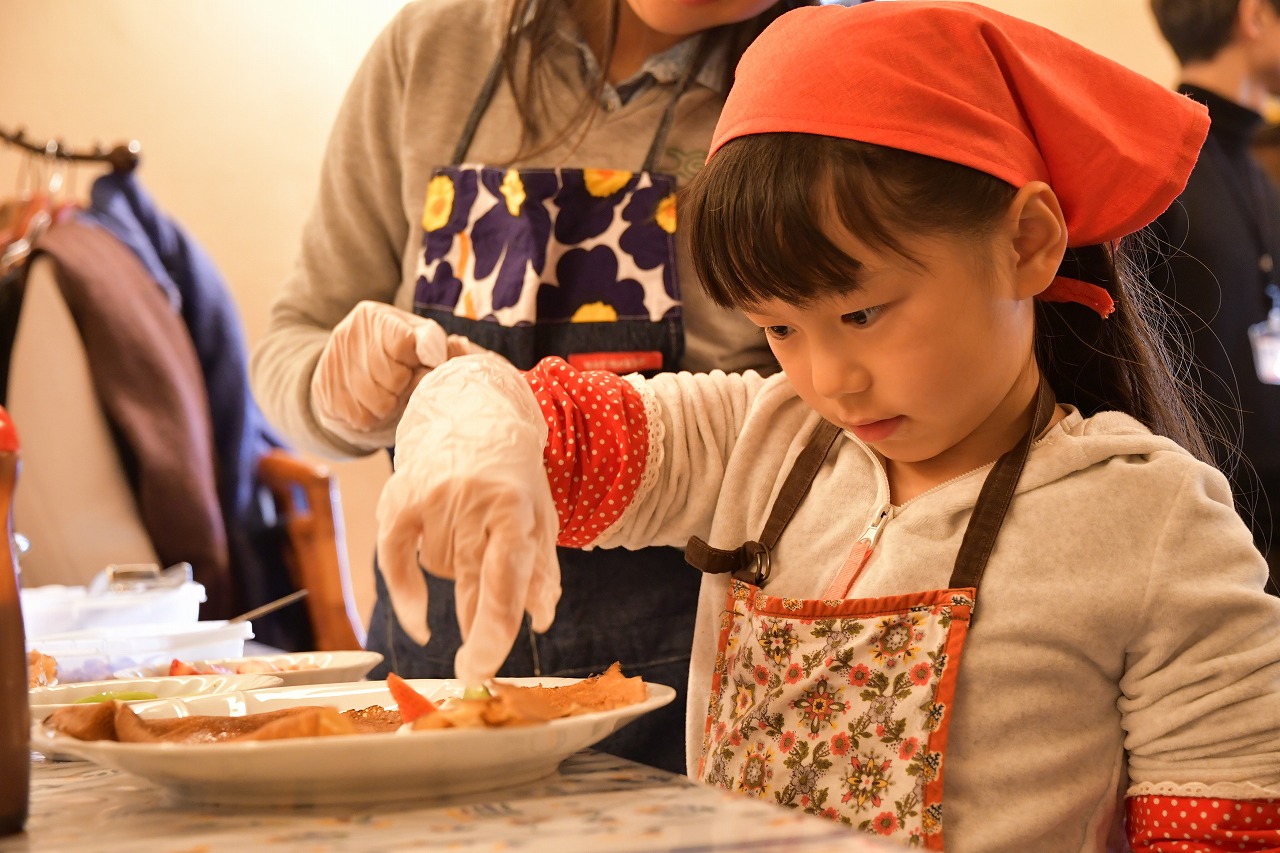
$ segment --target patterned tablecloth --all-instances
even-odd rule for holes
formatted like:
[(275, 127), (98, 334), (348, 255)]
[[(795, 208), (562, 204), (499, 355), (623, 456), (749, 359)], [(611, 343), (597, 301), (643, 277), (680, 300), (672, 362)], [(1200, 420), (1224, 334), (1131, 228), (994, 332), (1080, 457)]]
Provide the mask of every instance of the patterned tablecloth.
[(156, 853), (201, 853), (287, 850), (292, 851), (551, 851), (555, 853), (765, 851), (796, 853), (882, 853), (889, 848), (875, 839), (826, 820), (694, 783), (686, 778), (592, 751), (583, 751), (564, 762), (557, 773), (538, 782), (493, 792), (409, 804), (250, 809), (191, 806), (172, 801), (165, 791), (136, 776), (84, 762), (53, 762), (33, 753), (31, 813), (25, 834), (0, 840), (0, 851), (120, 851)]

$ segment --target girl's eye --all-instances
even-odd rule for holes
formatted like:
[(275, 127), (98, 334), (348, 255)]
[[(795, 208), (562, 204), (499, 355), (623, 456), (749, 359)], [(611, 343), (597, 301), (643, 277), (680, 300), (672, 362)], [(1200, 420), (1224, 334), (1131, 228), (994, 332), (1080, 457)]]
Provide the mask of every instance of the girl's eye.
[(782, 340), (790, 334), (790, 327), (783, 325), (772, 325), (763, 327), (767, 337), (777, 340)]
[(870, 325), (883, 311), (885, 306), (879, 305), (856, 311), (843, 315), (843, 319), (854, 326), (863, 327)]

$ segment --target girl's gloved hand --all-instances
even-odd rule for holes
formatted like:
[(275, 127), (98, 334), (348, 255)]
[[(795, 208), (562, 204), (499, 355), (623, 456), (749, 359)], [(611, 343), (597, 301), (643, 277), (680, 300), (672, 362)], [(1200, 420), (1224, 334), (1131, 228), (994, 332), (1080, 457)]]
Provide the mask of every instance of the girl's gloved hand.
[(424, 374), (454, 355), (485, 352), (462, 336), (447, 335), (439, 324), (382, 302), (362, 301), (335, 327), (326, 344), (312, 376), (311, 389), (312, 409), (321, 426), (344, 440), (362, 447), (388, 446), (393, 438), (395, 426), (413, 389)]
[(469, 685), (490, 679), (507, 657), (527, 610), (535, 632), (549, 629), (560, 593), (560, 575), (555, 549), (559, 523), (542, 458), (548, 430), (532, 392), (518, 370), (494, 355), (453, 360), (424, 378), (411, 397), (396, 434), (395, 469), (378, 502), (378, 565), (385, 579), (396, 616), (407, 633), (420, 644), (430, 639), (426, 623), (427, 587), (418, 563), (432, 574), (456, 580), (456, 606), (463, 643), (455, 659), (455, 675)]

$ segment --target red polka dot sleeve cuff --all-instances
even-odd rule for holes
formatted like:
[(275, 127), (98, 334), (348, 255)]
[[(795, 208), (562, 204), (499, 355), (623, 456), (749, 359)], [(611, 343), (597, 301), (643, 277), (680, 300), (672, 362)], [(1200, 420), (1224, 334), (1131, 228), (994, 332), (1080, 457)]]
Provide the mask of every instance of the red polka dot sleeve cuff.
[(575, 548), (590, 545), (617, 520), (635, 497), (642, 479), (649, 446), (648, 421), (640, 393), (623, 378), (606, 371), (578, 371), (559, 358), (546, 358), (525, 374), (548, 426), (549, 434), (544, 450), (544, 461), (560, 521), (558, 544)]
[(1138, 796), (1128, 798), (1128, 839), (1135, 853), (1221, 853), (1225, 851), (1280, 851), (1280, 800), (1232, 800), (1217, 798), (1193, 798), (1158, 796)]

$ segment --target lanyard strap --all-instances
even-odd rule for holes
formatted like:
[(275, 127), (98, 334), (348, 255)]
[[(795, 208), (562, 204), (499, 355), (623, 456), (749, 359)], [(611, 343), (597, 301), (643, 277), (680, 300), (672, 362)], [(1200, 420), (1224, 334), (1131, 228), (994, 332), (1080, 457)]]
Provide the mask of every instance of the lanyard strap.
[(1227, 175), (1226, 182), (1241, 207), (1260, 253), (1257, 263), (1258, 272), (1266, 278), (1266, 285), (1277, 283), (1276, 271), (1277, 255), (1275, 251), (1266, 184), (1266, 177), (1255, 163), (1246, 158), (1243, 167), (1246, 174), (1241, 174), (1236, 162), (1223, 145), (1211, 132), (1207, 137), (1206, 146), (1211, 145), (1217, 152), (1224, 171)]
[[(662, 153), (668, 133), (673, 122), (677, 103), (705, 63), (711, 51), (711, 43), (705, 33), (698, 36), (698, 43), (691, 61), (686, 67), (666, 108), (642, 166), (643, 172), (652, 172)], [(466, 158), (478, 126), (490, 104), (503, 70), (502, 56), (510, 39), (515, 38), (517, 34), (513, 32), (507, 35), (492, 64), (460, 135), (451, 160), (451, 165), (455, 167), (461, 164)]]
[[(1033, 443), (1051, 420), (1057, 402), (1048, 383), (1041, 379), (1037, 394), (1032, 426), (1016, 445), (997, 460), (984, 482), (958, 552), (948, 589), (977, 588), (980, 582)], [(762, 584), (770, 574), (771, 552), (805, 496), (840, 430), (825, 419), (814, 429), (783, 484), (758, 541), (749, 541), (735, 549), (717, 549), (695, 536), (690, 539), (685, 550), (685, 560), (704, 573), (719, 574), (750, 570), (753, 584)]]

